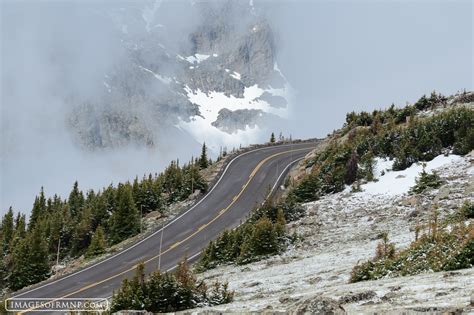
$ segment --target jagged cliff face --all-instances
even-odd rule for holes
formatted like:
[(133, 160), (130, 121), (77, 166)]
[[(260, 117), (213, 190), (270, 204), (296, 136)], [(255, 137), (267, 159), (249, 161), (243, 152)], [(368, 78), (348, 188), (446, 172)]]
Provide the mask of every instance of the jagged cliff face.
[(189, 3), (196, 18), (195, 25), (171, 39), (170, 33), (174, 25), (160, 24), (160, 15), (166, 14), (165, 9), (158, 1), (131, 15), (123, 12), (116, 13), (114, 20), (121, 32), (122, 42), (126, 50), (125, 56), (110, 73), (104, 73), (103, 88), (99, 98), (76, 101), (68, 119), (69, 125), (78, 143), (88, 149), (116, 147), (132, 143), (137, 145), (158, 147), (170, 138), (180, 139), (191, 138), (200, 143), (205, 141), (213, 149), (218, 150), (220, 146), (236, 146), (258, 140), (259, 135), (269, 123), (284, 118), (288, 111), (289, 86), (276, 64), (274, 36), (268, 23), (258, 15), (252, 3), (231, 1), (224, 3)]

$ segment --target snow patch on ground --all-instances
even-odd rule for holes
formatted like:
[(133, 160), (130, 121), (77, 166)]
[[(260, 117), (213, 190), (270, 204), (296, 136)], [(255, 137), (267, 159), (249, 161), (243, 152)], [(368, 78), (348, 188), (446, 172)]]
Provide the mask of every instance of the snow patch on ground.
[[(371, 196), (381, 194), (394, 196), (406, 193), (415, 185), (415, 180), (422, 171), (423, 168), (422, 163), (416, 163), (404, 170), (400, 171), (391, 171), (392, 167), (393, 161), (377, 158), (374, 175), (378, 180), (375, 182), (370, 182), (361, 186), (363, 191), (355, 194), (369, 198), (371, 198)], [(443, 166), (462, 160), (462, 157), (455, 155), (441, 155), (428, 162), (427, 161), (425, 170), (429, 172)]]
[[(454, 272), (426, 273), (409, 277), (392, 278), (348, 284), (352, 267), (373, 257), (382, 232), (388, 232), (390, 241), (395, 243), (398, 249), (407, 247), (414, 238), (414, 228), (418, 222), (427, 222), (435, 202), (442, 217), (449, 214), (466, 200), (474, 200), (473, 180), (472, 175), (474, 160), (470, 155), (463, 157), (454, 156), (440, 156), (429, 163), (429, 170), (435, 169), (447, 183), (441, 187), (418, 197), (406, 195), (407, 187), (397, 193), (367, 194), (343, 192), (323, 197), (317, 201), (305, 204), (306, 216), (298, 221), (288, 224), (290, 234), (295, 232), (302, 237), (302, 241), (281, 255), (248, 265), (241, 266), (229, 265), (205, 272), (201, 277), (210, 281), (216, 279), (229, 282), (230, 288), (236, 292), (234, 303), (199, 310), (207, 310), (239, 312), (262, 311), (293, 311), (297, 302), (322, 296), (337, 300), (351, 295), (372, 292), (375, 296), (364, 300), (344, 303), (343, 308), (350, 313), (399, 312), (403, 309), (438, 307), (455, 307), (466, 308), (474, 288), (474, 267)], [(391, 166), (384, 160), (378, 160), (378, 173)], [(412, 173), (416, 175), (422, 166), (415, 166), (404, 172), (407, 176)], [(390, 173), (400, 174), (400, 172), (388, 172), (374, 185), (384, 186), (383, 177), (392, 178)], [(395, 185), (406, 185), (404, 181)], [(375, 191), (383, 191), (381, 187)]]

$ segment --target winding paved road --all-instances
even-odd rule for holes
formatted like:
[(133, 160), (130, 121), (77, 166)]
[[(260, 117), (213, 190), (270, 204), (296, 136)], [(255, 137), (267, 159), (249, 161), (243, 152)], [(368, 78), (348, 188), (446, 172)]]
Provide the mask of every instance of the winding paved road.
[[(257, 149), (240, 154), (231, 160), (217, 182), (207, 194), (195, 205), (174, 219), (164, 227), (109, 258), (76, 272), (58, 279), (48, 281), (22, 292), (18, 292), (13, 296), (24, 298), (49, 298), (54, 299), (82, 297), (88, 298), (111, 297), (113, 289), (117, 288), (125, 277), (131, 277), (137, 264), (141, 261), (145, 261), (145, 269), (147, 273), (157, 269), (160, 260), (161, 269), (169, 271), (175, 268), (178, 262), (186, 255), (191, 260), (196, 259), (208, 242), (216, 238), (223, 230), (236, 227), (246, 218), (250, 210), (262, 203), (267, 196), (270, 188), (277, 189), (292, 164), (300, 159), (316, 146), (314, 142), (280, 145)], [(162, 240), (162, 248), (161, 259), (159, 249)]]

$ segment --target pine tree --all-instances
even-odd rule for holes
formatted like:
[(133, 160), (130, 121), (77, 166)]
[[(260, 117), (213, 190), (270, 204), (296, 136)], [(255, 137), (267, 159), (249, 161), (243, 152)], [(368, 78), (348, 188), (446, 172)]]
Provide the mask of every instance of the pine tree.
[(110, 235), (112, 244), (118, 243), (127, 238), (138, 234), (140, 226), (140, 220), (138, 211), (133, 200), (131, 186), (126, 184), (119, 184), (117, 191), (117, 207), (111, 217)]
[(179, 263), (175, 274), (175, 278), (179, 284), (179, 289), (178, 293), (179, 295), (179, 299), (176, 308), (178, 310), (190, 308), (196, 306), (195, 296), (196, 290), (196, 279), (190, 271), (185, 258), (184, 260)]
[[(4, 257), (0, 257), (0, 291), (6, 288), (7, 282), (6, 280), (8, 275), (8, 271), (5, 262)], [(5, 312), (2, 313), (2, 310), (0, 307), (0, 314), (8, 314)]]
[(13, 249), (12, 260), (12, 270), (9, 279), (9, 287), (13, 290), (18, 290), (28, 285), (36, 283), (46, 279), (50, 273), (50, 269), (48, 263), (48, 257), (47, 246), (43, 236), (40, 231), (40, 228), (35, 228), (28, 233), (27, 237), (18, 242)]
[(24, 214), (22, 214), (18, 213), (16, 218), (15, 221), (15, 229), (13, 237), (13, 241), (17, 240), (22, 239), (26, 236), (26, 218)]
[(272, 131), (270, 139), (270, 143), (272, 143), (272, 144), (276, 142), (275, 135)]
[(98, 226), (93, 236), (90, 244), (87, 251), (86, 255), (87, 257), (91, 257), (99, 255), (105, 252), (106, 246), (104, 231), (102, 227)]
[(69, 209), (73, 217), (74, 217), (79, 214), (79, 212), (82, 208), (84, 205), (84, 197), (82, 191), (79, 191), (78, 184), (77, 180), (73, 186), (73, 188), (69, 196), (68, 201)]
[[(2, 242), (2, 246), (3, 254), (5, 255), (9, 253), (10, 252), (10, 248), (11, 242), (13, 238), (14, 232), (14, 220), (12, 207), (10, 207), (8, 211), (4, 216), (2, 222), (1, 228)], [(2, 259), (1, 255), (0, 254), (0, 259)]]
[(93, 232), (92, 227), (92, 214), (90, 208), (86, 208), (81, 211), (80, 217), (77, 224), (74, 227), (72, 242), (72, 247), (71, 251), (73, 256), (77, 256), (82, 254), (86, 249), (89, 246)]
[(241, 263), (247, 263), (256, 260), (260, 256), (264, 256), (274, 254), (278, 252), (280, 248), (278, 240), (277, 230), (271, 220), (264, 216), (257, 221), (255, 225), (251, 230), (245, 233), (250, 236), (246, 238), (241, 247), (241, 253), (238, 262)]
[(204, 141), (202, 148), (201, 155), (199, 159), (199, 165), (201, 169), (206, 169), (209, 165), (209, 161), (207, 155), (207, 148), (205, 143)]
[(46, 199), (45, 199), (43, 187), (41, 187), (40, 194), (40, 195), (36, 197), (33, 206), (28, 227), (29, 231), (33, 229), (37, 220), (45, 213), (46, 209)]

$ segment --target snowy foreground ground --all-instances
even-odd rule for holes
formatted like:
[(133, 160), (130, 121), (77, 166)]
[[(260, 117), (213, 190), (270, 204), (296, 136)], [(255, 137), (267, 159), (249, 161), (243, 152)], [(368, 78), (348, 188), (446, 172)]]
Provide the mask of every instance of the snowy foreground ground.
[(427, 164), (427, 171), (436, 170), (446, 182), (443, 186), (420, 197), (409, 196), (408, 191), (415, 183), (415, 178), (422, 169), (422, 165), (415, 165), (402, 172), (387, 171), (391, 165), (390, 161), (378, 160), (376, 174), (379, 181), (362, 185), (363, 192), (350, 193), (349, 189), (343, 192), (325, 197), (318, 201), (305, 204), (307, 215), (302, 219), (289, 225), (291, 233), (295, 230), (304, 240), (283, 254), (263, 261), (243, 266), (224, 266), (200, 275), (208, 280), (218, 279), (222, 281), (228, 281), (231, 289), (235, 290), (235, 299), (233, 303), (216, 307), (193, 310), (197, 312), (213, 310), (218, 311), (241, 312), (261, 311), (272, 312), (278, 311), (297, 312), (305, 309), (304, 305), (315, 301), (329, 299), (350, 313), (398, 313), (403, 309), (411, 313), (461, 310), (466, 313), (473, 312), (471, 297), (474, 293), (474, 268), (452, 272), (428, 273), (408, 277), (392, 278), (348, 284), (350, 273), (354, 265), (373, 257), (381, 232), (388, 231), (390, 241), (395, 242), (398, 249), (408, 246), (414, 238), (414, 227), (419, 222), (427, 222), (433, 204), (438, 204), (441, 215), (451, 213), (465, 200), (474, 200), (474, 153), (467, 156), (440, 156)]

